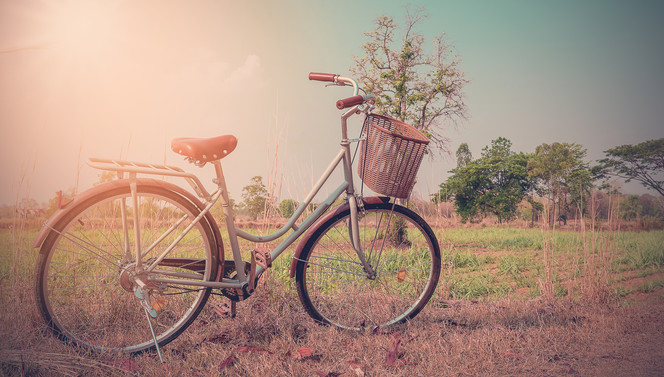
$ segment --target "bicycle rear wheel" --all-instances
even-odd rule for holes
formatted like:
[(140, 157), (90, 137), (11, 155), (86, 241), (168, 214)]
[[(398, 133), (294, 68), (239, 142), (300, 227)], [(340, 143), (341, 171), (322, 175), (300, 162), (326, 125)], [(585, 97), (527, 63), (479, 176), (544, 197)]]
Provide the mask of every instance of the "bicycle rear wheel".
[[(77, 345), (97, 349), (135, 353), (156, 348), (143, 304), (156, 311), (156, 318), (150, 318), (159, 345), (163, 345), (173, 340), (192, 323), (208, 299), (211, 289), (175, 283), (156, 283), (149, 281), (150, 277), (183, 278), (211, 281), (215, 279), (218, 269), (218, 256), (215, 235), (204, 217), (178, 242), (173, 242), (200, 212), (199, 207), (182, 196), (160, 185), (138, 180), (138, 205), (134, 207), (129, 185), (116, 182), (107, 184), (108, 188), (71, 208), (53, 228), (41, 247), (36, 274), (36, 287), (37, 301), (41, 315), (59, 338)], [(140, 229), (139, 243), (143, 262), (139, 267), (136, 263), (134, 214), (138, 214)], [(149, 274), (143, 272), (172, 242), (177, 244), (166, 258)], [(140, 293), (136, 294), (137, 286), (142, 286)]]
[(319, 226), (304, 246), (296, 267), (296, 278), (299, 297), (308, 314), (318, 322), (353, 330), (385, 328), (412, 318), (422, 310), (434, 292), (440, 275), (440, 250), (434, 233), (422, 218), (407, 208), (389, 203), (365, 204), (365, 214), (360, 214), (359, 235), (363, 253), (377, 275), (371, 277), (364, 269), (351, 243), (350, 210), (343, 211)]

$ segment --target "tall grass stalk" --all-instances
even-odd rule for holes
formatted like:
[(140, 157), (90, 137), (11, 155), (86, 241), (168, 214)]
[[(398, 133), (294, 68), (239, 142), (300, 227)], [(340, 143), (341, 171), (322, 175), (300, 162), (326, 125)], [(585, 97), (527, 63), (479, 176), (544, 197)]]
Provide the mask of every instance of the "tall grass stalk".
[(30, 215), (31, 206), (30, 189), (31, 189), (30, 178), (34, 173), (36, 166), (36, 156), (30, 168), (24, 167), (19, 177), (16, 200), (15, 205), (16, 211), (14, 215), (11, 233), (11, 258), (12, 262), (10, 276), (11, 274), (11, 281), (15, 284), (21, 280), (22, 276), (22, 272), (24, 249), (25, 239), (29, 225), (28, 218)]
[(272, 130), (274, 143), (274, 152), (271, 153), (269, 145), (267, 155), (266, 153), (268, 170), (266, 182), (268, 193), (268, 197), (265, 202), (261, 232), (264, 233), (268, 232), (272, 224), (271, 219), (276, 216), (280, 216), (279, 210), (278, 201), (281, 196), (281, 192), (283, 180), (283, 163), (280, 158), (281, 131), (279, 122), (278, 103), (275, 117), (274, 126)]
[(553, 258), (552, 258), (555, 246), (555, 225), (556, 227), (555, 216), (553, 223), (549, 223), (550, 216), (549, 211), (552, 209), (555, 215), (555, 208), (550, 208), (550, 206), (545, 206), (540, 228), (542, 236), (542, 246), (544, 270), (544, 276), (540, 278), (539, 285), (540, 293), (545, 297), (553, 297), (554, 293), (553, 277), (552, 268)]

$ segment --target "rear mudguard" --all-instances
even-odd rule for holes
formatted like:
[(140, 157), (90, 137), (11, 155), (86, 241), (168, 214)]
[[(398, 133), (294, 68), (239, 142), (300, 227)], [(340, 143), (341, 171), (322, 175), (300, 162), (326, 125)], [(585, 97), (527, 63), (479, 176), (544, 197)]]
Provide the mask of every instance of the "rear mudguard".
[[(295, 276), (296, 266), (304, 247), (306, 245), (310, 238), (318, 227), (323, 224), (331, 218), (349, 209), (350, 206), (347, 201), (346, 203), (342, 204), (327, 212), (322, 216), (307, 230), (298, 244), (291, 263), (290, 270), (290, 277), (292, 278)], [(377, 204), (389, 202), (390, 198), (388, 197), (367, 197), (362, 199), (364, 204)]]
[[(58, 210), (45, 222), (37, 236), (32, 246), (34, 248), (40, 248), (46, 238), (53, 230), (63, 217), (70, 211), (76, 208), (80, 205), (106, 191), (129, 185), (130, 179), (121, 179), (98, 185), (76, 196), (73, 201), (69, 203), (64, 207)], [(140, 178), (136, 179), (137, 187), (144, 186), (155, 186), (172, 192), (180, 196), (193, 204), (197, 208), (201, 210), (205, 208), (202, 202), (191, 193), (178, 186), (164, 181), (146, 178)], [(215, 238), (219, 260), (219, 264), (222, 265), (224, 260), (223, 247), (223, 243), (219, 229), (215, 221), (210, 212), (208, 212), (202, 221), (206, 221), (212, 231)]]

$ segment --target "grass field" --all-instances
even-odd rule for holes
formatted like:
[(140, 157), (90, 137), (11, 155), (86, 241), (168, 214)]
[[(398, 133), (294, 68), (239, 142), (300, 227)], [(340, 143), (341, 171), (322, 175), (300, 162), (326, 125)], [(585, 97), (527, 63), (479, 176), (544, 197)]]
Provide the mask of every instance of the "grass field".
[[(225, 375), (261, 376), (270, 375), (318, 376), (533, 375), (594, 375), (606, 368), (618, 376), (621, 368), (633, 375), (654, 375), (664, 371), (663, 337), (664, 231), (636, 232), (604, 231), (585, 232), (491, 227), (436, 229), (443, 256), (443, 269), (438, 289), (428, 307), (412, 321), (388, 333), (354, 333), (316, 325), (302, 309), (292, 282), (288, 277), (289, 250), (262, 280), (256, 295), (238, 305), (238, 316), (230, 320), (214, 309), (224, 302), (221, 296), (212, 297), (201, 315), (185, 333), (164, 349), (166, 364), (161, 366), (156, 354), (145, 354), (131, 358), (125, 355), (89, 354), (61, 343), (49, 334), (37, 312), (33, 298), (33, 273), (37, 251), (29, 247), (38, 231), (17, 225), (0, 232), (0, 375), (34, 375), (174, 375), (208, 376)], [(624, 347), (647, 348), (637, 356), (621, 353)], [(650, 342), (643, 343), (642, 334), (650, 334)], [(639, 359), (650, 355), (658, 360)]]

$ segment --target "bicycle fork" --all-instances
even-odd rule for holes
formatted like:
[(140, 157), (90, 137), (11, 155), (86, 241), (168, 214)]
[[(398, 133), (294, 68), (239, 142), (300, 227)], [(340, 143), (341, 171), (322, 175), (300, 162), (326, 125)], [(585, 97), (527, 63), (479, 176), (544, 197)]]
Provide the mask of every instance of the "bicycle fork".
[(359, 237), (359, 224), (358, 201), (354, 195), (348, 198), (350, 207), (350, 225), (349, 227), (351, 243), (367, 275), (368, 279), (372, 280), (376, 278), (376, 270), (371, 266), (366, 257)]

